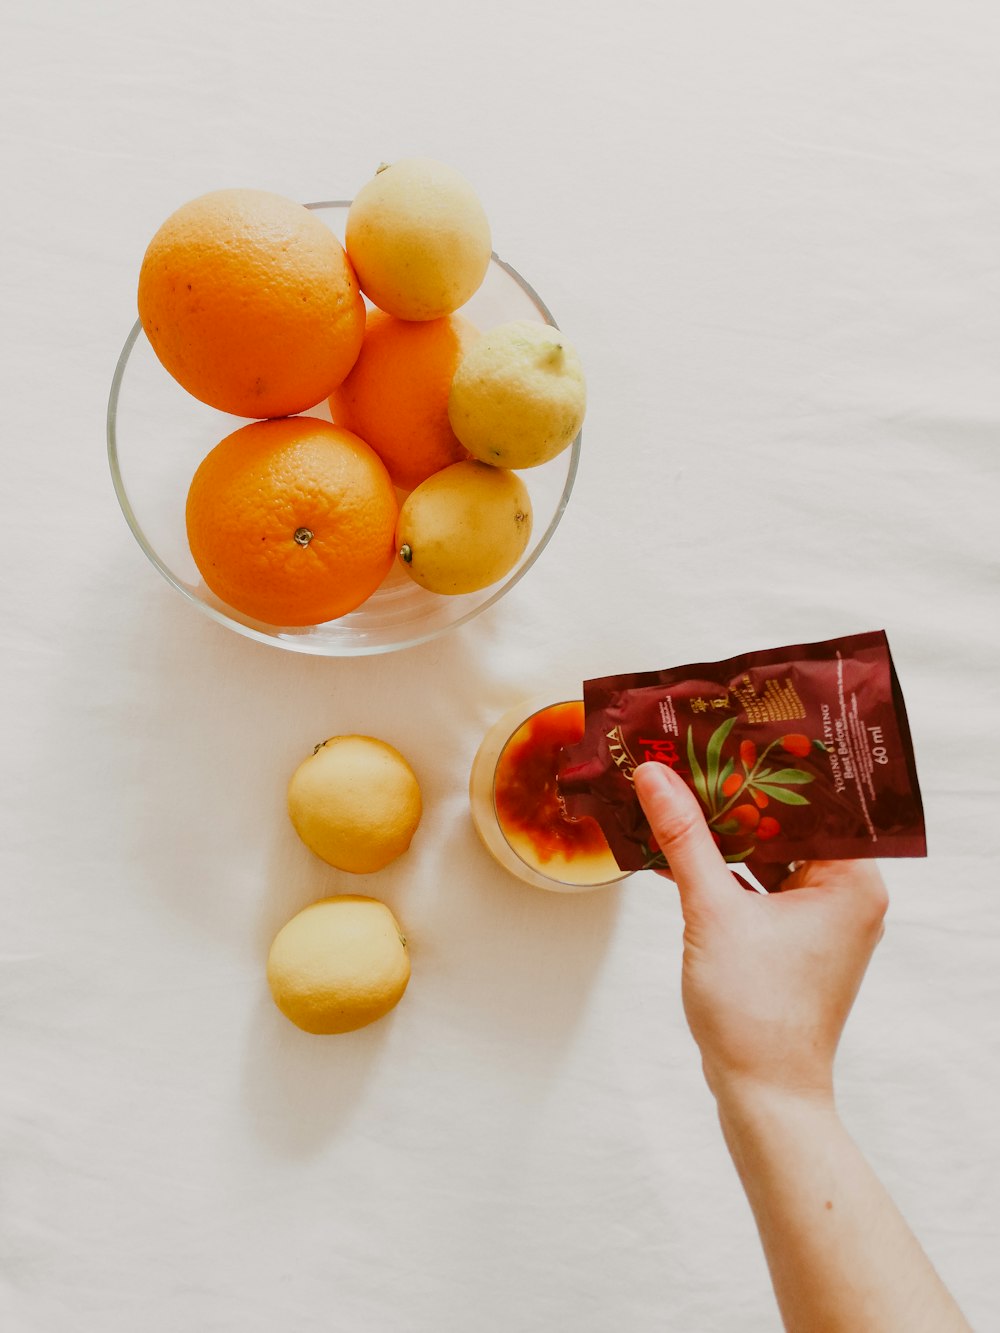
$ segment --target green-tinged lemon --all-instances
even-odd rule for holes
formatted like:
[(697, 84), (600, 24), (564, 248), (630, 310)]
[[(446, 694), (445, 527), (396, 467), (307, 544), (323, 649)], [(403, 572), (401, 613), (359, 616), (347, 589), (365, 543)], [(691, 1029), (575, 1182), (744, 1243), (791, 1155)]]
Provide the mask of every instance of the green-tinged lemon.
[(580, 432), (586, 408), (586, 387), (580, 358), (566, 337), (552, 325), (528, 321), (514, 321), (489, 330), (464, 354), (452, 380), (448, 408), (452, 430), (471, 455), (485, 463), (510, 468), (530, 468), (547, 462), (567, 448)]

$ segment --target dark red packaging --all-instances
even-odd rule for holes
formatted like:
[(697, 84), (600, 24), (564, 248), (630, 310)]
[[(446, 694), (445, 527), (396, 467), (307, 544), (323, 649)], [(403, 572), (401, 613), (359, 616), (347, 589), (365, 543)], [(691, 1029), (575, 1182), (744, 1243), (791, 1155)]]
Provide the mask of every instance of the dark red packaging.
[(745, 654), (715, 663), (701, 663), (660, 671), (613, 676), (584, 682), (585, 730), (583, 741), (565, 750), (558, 783), (569, 817), (592, 816), (598, 821), (621, 870), (667, 867), (634, 792), (633, 772), (643, 761), (659, 761), (675, 769), (695, 792), (726, 861), (745, 864), (768, 889), (780, 882), (790, 861), (926, 855), (924, 819), (908, 723), (885, 632), (879, 631), (820, 642)]

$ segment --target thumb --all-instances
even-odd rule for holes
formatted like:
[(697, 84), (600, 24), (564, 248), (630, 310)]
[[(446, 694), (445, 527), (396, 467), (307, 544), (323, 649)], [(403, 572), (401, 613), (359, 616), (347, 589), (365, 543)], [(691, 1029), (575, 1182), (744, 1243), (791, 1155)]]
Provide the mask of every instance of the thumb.
[(731, 874), (713, 839), (700, 804), (682, 778), (666, 765), (658, 762), (646, 762), (634, 770), (635, 789), (642, 808), (677, 883), (684, 911), (709, 908), (743, 892)]

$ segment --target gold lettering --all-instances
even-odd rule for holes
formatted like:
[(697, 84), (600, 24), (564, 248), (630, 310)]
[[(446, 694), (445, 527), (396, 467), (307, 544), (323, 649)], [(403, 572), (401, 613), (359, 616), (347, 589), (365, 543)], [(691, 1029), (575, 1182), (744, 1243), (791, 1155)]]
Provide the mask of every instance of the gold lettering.
[(621, 771), (628, 781), (632, 781), (633, 773), (637, 763), (625, 743), (620, 726), (616, 726), (604, 735), (609, 743), (609, 756), (616, 767)]

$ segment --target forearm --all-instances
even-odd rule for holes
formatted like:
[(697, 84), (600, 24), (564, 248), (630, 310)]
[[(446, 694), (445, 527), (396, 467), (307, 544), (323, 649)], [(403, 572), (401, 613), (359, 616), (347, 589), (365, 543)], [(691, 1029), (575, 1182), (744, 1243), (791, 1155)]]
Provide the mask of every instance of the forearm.
[(899, 1212), (843, 1126), (830, 1099), (744, 1089), (719, 1096), (719, 1112), (724, 1135), (756, 1219), (787, 1333), (957, 1333), (970, 1328)]

